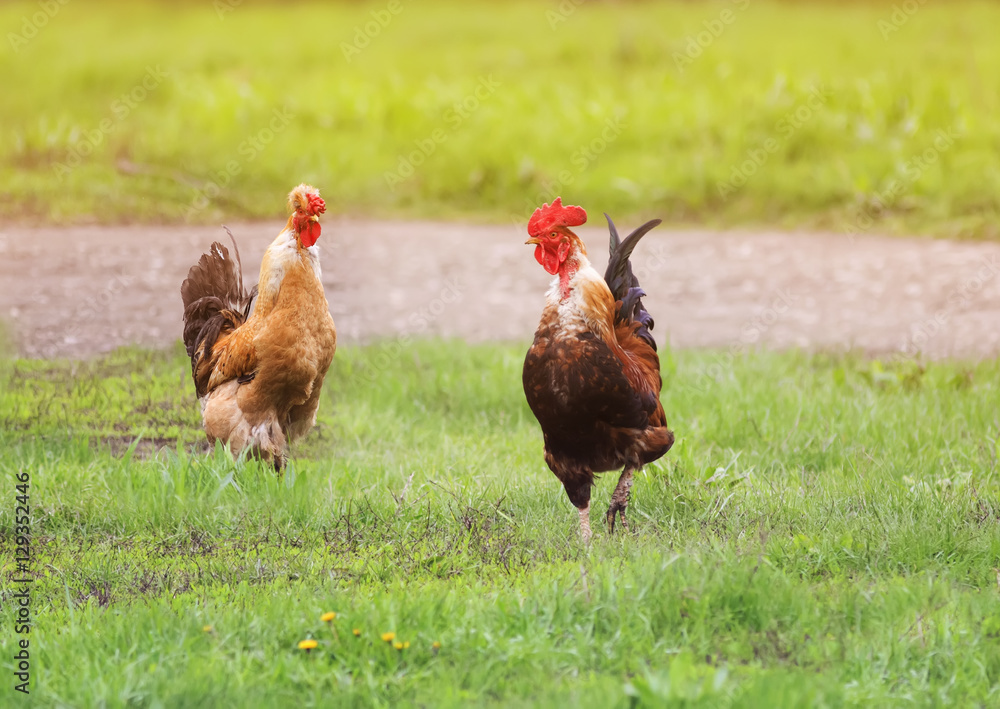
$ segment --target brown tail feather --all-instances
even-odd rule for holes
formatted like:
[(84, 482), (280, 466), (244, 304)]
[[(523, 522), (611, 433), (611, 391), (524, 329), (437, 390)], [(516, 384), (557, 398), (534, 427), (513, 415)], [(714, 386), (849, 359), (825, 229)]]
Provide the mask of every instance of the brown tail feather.
[(203, 254), (198, 263), (191, 268), (181, 287), (181, 294), (184, 307), (184, 323), (183, 338), (188, 356), (192, 358), (192, 371), (196, 372), (199, 360), (211, 354), (212, 348), (220, 336), (238, 327), (248, 319), (251, 303), (257, 292), (256, 285), (250, 293), (246, 292), (243, 285), (242, 272), (238, 249), (233, 238), (236, 259), (231, 258), (228, 249), (217, 241), (212, 244), (209, 253)]

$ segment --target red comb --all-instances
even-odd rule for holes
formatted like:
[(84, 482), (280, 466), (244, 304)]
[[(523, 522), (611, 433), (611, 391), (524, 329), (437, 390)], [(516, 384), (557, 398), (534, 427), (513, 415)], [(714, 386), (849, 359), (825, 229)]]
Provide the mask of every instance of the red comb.
[(307, 197), (309, 204), (309, 210), (313, 216), (314, 215), (322, 214), (326, 211), (325, 202), (318, 194), (308, 193)]
[(541, 207), (536, 209), (529, 221), (528, 228), (529, 236), (538, 237), (558, 226), (569, 227), (583, 225), (587, 219), (586, 211), (580, 206), (562, 206), (561, 197), (556, 197), (551, 205), (545, 204)]

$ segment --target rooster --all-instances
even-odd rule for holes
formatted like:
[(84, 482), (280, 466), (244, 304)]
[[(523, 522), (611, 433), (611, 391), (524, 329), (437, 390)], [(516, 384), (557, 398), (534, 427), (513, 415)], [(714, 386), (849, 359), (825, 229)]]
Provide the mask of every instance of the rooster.
[(264, 254), (257, 284), (250, 293), (244, 289), (239, 255), (234, 238), (235, 262), (226, 247), (216, 241), (189, 272), (181, 287), (184, 310), (184, 342), (192, 364), (192, 374), (202, 411), (204, 429), (210, 442), (223, 441), (236, 456), (246, 449), (273, 465), (280, 474), (286, 462), (288, 443), (304, 436), (314, 425), (324, 379), (336, 350), (336, 330), (321, 281), (318, 247), (314, 246), (320, 235), (319, 215), (325, 212), (325, 204), (316, 189), (302, 183), (289, 194), (288, 205), (292, 213), (286, 225)]
[(535, 258), (554, 279), (547, 294), (545, 308), (523, 367), (523, 386), (529, 406), (542, 427), (546, 464), (563, 484), (570, 501), (579, 511), (580, 533), (585, 542), (591, 538), (589, 512), (594, 473), (623, 468), (606, 516), (609, 533), (614, 531), (616, 513), (627, 531), (626, 511), (634, 471), (664, 455), (675, 441), (658, 398), (662, 383), (656, 345), (650, 332), (654, 322), (640, 301), (645, 294), (632, 272), (629, 258), (635, 246), (660, 220), (647, 222), (621, 241), (609, 216), (610, 258), (604, 278), (591, 266), (582, 240), (569, 228), (586, 223), (586, 212), (579, 206), (562, 206), (561, 197), (535, 211), (529, 222), (527, 244), (535, 245)]

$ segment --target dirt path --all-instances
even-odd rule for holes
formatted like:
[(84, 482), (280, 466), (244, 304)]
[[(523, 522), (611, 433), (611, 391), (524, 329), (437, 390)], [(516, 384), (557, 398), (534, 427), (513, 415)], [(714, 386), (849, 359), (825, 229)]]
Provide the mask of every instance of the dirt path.
[[(662, 227), (646, 237), (633, 258), (639, 280), (650, 295), (645, 303), (656, 320), (656, 337), (678, 347), (743, 348), (757, 346), (922, 352), (930, 356), (988, 356), (1000, 351), (1000, 244), (866, 237), (852, 242), (849, 237), (829, 234), (672, 231)], [(343, 344), (399, 335), (460, 337), (472, 340), (529, 340), (537, 322), (549, 278), (534, 260), (524, 232), (512, 226), (469, 226), (452, 224), (327, 220), (322, 238), (324, 283)], [(0, 312), (23, 355), (86, 357), (130, 342), (162, 347), (178, 340), (181, 332), (179, 287), (187, 271), (212, 240), (226, 238), (220, 227), (154, 227), (0, 228)], [(249, 283), (254, 283), (262, 252), (283, 225), (276, 223), (230, 224), (239, 241)], [(606, 260), (606, 231), (594, 226), (580, 230), (596, 265), (602, 268)]]

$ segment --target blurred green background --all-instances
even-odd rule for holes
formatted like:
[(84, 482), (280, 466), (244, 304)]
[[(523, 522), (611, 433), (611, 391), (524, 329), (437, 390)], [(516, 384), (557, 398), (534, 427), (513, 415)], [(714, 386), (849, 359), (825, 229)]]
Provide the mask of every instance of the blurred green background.
[(105, 3), (51, 0), (0, 5), (0, 24), (7, 30), (0, 55), (0, 218), (22, 222), (215, 222), (221, 217), (277, 217), (284, 213), (283, 196), (300, 180), (318, 185), (335, 211), (357, 215), (523, 222), (535, 205), (554, 196), (623, 215), (657, 215), (676, 223), (781, 226), (997, 238), (1000, 130), (1000, 6), (987, 3), (783, 3), (752, 0), (677, 3), (535, 2), (470, 3), (396, 0), (370, 3)]

